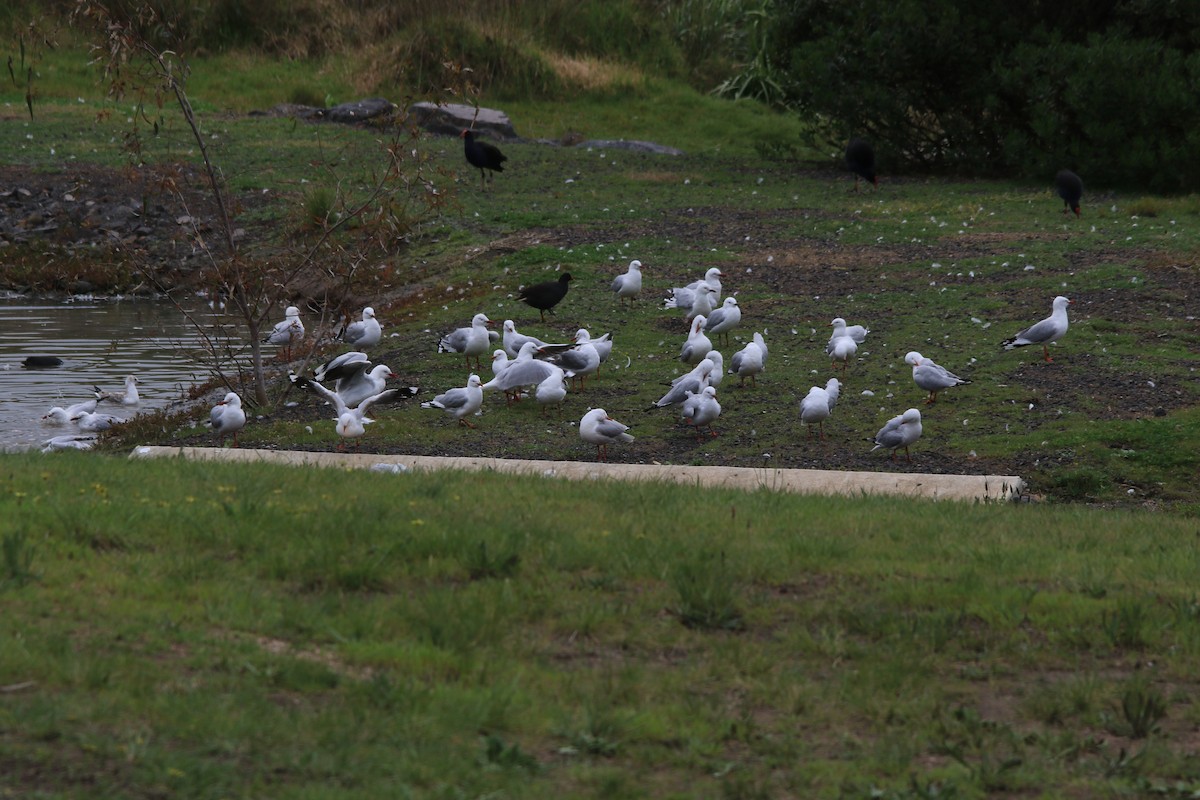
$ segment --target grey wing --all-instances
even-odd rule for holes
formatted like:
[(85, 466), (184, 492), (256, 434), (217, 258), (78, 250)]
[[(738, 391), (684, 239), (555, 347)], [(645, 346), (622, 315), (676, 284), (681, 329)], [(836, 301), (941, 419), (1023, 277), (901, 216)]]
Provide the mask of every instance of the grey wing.
[(588, 367), (589, 360), (585, 354), (578, 350), (567, 350), (557, 355), (555, 359), (562, 368), (568, 370), (578, 370)]
[(219, 431), (221, 423), (224, 407), (220, 405), (213, 407), (210, 413), (210, 422), (214, 430)]
[(729, 371), (731, 374), (735, 374), (739, 372), (743, 359), (743, 351), (735, 353), (730, 362), (730, 367)]
[(309, 380), (302, 378), (298, 378), (295, 383), (297, 387), (319, 396), (326, 400), (335, 407), (339, 416), (347, 410), (346, 404), (340, 395), (324, 386), (320, 383), (314, 380)]
[(1034, 344), (1048, 341), (1057, 333), (1057, 328), (1052, 319), (1044, 319), (1023, 331), (1017, 335), (1016, 339), (1024, 339)]
[(623, 286), (625, 280), (625, 276), (621, 275), (616, 277), (613, 281), (611, 285), (611, 289), (614, 293), (620, 291)]
[(723, 307), (721, 308), (715, 309), (708, 315), (704, 329), (706, 331), (710, 331), (722, 324), (725, 320), (726, 314)]
[(465, 388), (460, 387), (451, 389), (433, 399), (432, 403), (445, 409), (456, 409), (464, 407), (467, 403), (468, 399), (468, 394)]
[(661, 407), (678, 404), (684, 401), (689, 393), (693, 393), (699, 390), (700, 381), (697, 377), (688, 378), (673, 386), (655, 405)]
[(504, 391), (515, 387), (540, 383), (553, 372), (554, 366), (540, 361), (533, 360), (513, 363), (496, 381), (496, 385)]
[(373, 366), (364, 352), (352, 351), (341, 355), (314, 370), (314, 379), (318, 381), (331, 380), (343, 380), (368, 370)]
[(613, 439), (620, 437), (623, 433), (629, 429), (626, 425), (611, 419), (604, 419), (599, 422), (596, 429), (598, 434), (606, 438)]
[(903, 438), (901, 430), (902, 416), (897, 416), (888, 421), (878, 432), (874, 440), (877, 445), (884, 447), (897, 447), (902, 444)]
[(442, 338), (439, 343), (439, 352), (463, 352), (467, 344), (470, 329), (464, 328), (460, 328), (453, 331)]
[(343, 338), (346, 343), (350, 344), (354, 344), (363, 339), (366, 333), (366, 325), (362, 322), (356, 322), (349, 325), (345, 328)]
[(370, 406), (376, 403), (384, 402), (388, 402), (402, 394), (402, 390), (398, 389), (389, 389), (371, 396), (360, 402), (357, 408), (361, 414), (365, 414)]

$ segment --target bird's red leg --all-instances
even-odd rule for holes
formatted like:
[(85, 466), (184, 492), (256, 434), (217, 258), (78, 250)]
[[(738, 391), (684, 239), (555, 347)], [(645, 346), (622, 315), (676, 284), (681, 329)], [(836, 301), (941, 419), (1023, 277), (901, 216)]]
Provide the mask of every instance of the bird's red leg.
[(1053, 363), (1053, 360), (1048, 351), (1048, 346), (1044, 345), (1044, 360), (1048, 363)]

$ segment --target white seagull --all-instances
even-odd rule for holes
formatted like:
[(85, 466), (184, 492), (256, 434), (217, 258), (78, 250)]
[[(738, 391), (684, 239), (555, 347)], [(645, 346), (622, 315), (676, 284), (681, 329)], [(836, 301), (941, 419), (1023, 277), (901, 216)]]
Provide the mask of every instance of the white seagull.
[[(747, 376), (751, 379), (752, 385), (756, 385), (756, 376), (764, 371), (766, 358), (765, 348), (756, 341), (751, 341), (732, 357), (730, 365), (729, 373), (738, 375), (740, 379), (739, 385), (743, 385)], [(756, 339), (761, 339), (760, 335), (755, 333)]]
[(1068, 331), (1068, 322), (1067, 307), (1072, 301), (1062, 295), (1053, 299), (1051, 316), (1042, 320), (1018, 333), (1014, 336), (1002, 342), (1003, 349), (1008, 350), (1023, 346), (1041, 344), (1044, 350), (1044, 359), (1048, 364), (1053, 361), (1048, 351), (1048, 345), (1060, 339)]
[(843, 318), (838, 317), (832, 320), (831, 325), (833, 329), (830, 339), (831, 343), (836, 338), (840, 336), (848, 336), (854, 340), (856, 344), (860, 344), (864, 342), (870, 329), (860, 325), (848, 326)]
[(579, 428), (580, 437), (585, 441), (597, 445), (597, 458), (601, 461), (607, 461), (607, 448), (609, 443), (616, 442), (631, 442), (635, 438), (627, 432), (629, 427), (611, 418), (603, 408), (596, 408), (587, 412), (580, 421)]
[(285, 346), (285, 358), (290, 361), (292, 345), (301, 341), (305, 334), (305, 328), (299, 317), (300, 312), (297, 306), (288, 306), (285, 311), (285, 319), (276, 323), (266, 340), (268, 344)]
[(322, 397), (335, 407), (335, 429), (340, 438), (338, 449), (342, 451), (345, 447), (345, 440), (356, 440), (365, 434), (365, 425), (375, 422), (366, 415), (370, 407), (376, 403), (388, 401), (404, 395), (403, 390), (393, 389), (382, 391), (363, 399), (354, 407), (348, 406), (339, 393), (332, 391), (318, 382), (297, 376), (293, 381), (297, 387)]
[(228, 392), (210, 411), (210, 425), (218, 440), (218, 445), (222, 444), (225, 436), (231, 433), (233, 434), (233, 446), (237, 447), (238, 432), (244, 428), (247, 419), (239, 396), (234, 392)]
[(343, 329), (338, 337), (347, 344), (359, 348), (366, 348), (371, 347), (379, 343), (382, 337), (382, 331), (381, 326), (372, 307), (363, 308), (361, 321), (350, 323)]
[(632, 260), (629, 265), (627, 272), (615, 278), (611, 285), (611, 289), (620, 301), (628, 298), (632, 302), (640, 292), (642, 287), (642, 274), (640, 269), (642, 265), (639, 260)]
[(51, 407), (48, 412), (42, 419), (45, 424), (60, 426), (66, 425), (72, 422), (73, 418), (84, 413), (91, 413), (95, 411), (98, 400), (94, 398), (71, 405), (65, 408), (58, 406)]
[(726, 343), (728, 343), (729, 336), (728, 332), (740, 324), (742, 315), (738, 302), (735, 297), (727, 297), (719, 308), (714, 309), (707, 317), (705, 328), (706, 334), (724, 336)]
[(437, 396), (431, 401), (422, 404), (422, 408), (436, 408), (444, 410), (447, 414), (457, 420), (463, 426), (472, 428), (476, 426), (464, 418), (472, 415), (481, 408), (483, 400), (482, 382), (476, 374), (471, 374), (465, 387), (459, 387), (453, 388)]
[(96, 432), (108, 430), (117, 425), (123, 424), (126, 420), (109, 414), (84, 412), (72, 417), (72, 421), (77, 423), (81, 431), (86, 432)]
[(713, 348), (711, 342), (703, 332), (703, 328), (707, 320), (705, 316), (699, 315), (692, 320), (689, 334), (680, 351), (679, 360), (687, 364), (695, 365), (705, 358)]
[[(366, 399), (384, 391), (388, 379), (398, 377), (387, 365), (376, 365), (368, 359), (365, 353), (351, 351), (335, 358), (314, 370), (313, 380), (320, 382), (327, 380), (335, 380), (334, 391), (348, 408), (355, 408)], [(416, 395), (417, 387), (408, 387), (397, 391), (408, 396)]]
[(913, 379), (918, 387), (930, 393), (926, 401), (927, 405), (935, 402), (939, 391), (959, 385), (971, 384), (970, 380), (963, 379), (950, 372), (930, 359), (924, 358), (919, 352), (911, 351), (905, 356), (905, 362), (913, 367)]
[[(581, 327), (575, 335), (575, 346), (570, 349), (551, 355), (546, 359), (574, 377), (578, 377), (580, 382), (580, 389), (583, 388), (586, 376), (593, 374), (597, 371), (601, 362), (599, 353), (592, 343), (589, 332)], [(544, 353), (539, 347), (539, 356)]]
[(47, 453), (65, 450), (82, 450), (84, 451), (92, 449), (96, 436), (65, 435), (54, 437), (43, 442), (42, 453)]
[(511, 396), (519, 396), (520, 388), (538, 385), (554, 374), (565, 377), (562, 369), (554, 364), (533, 358), (536, 348), (532, 342), (526, 342), (521, 348), (516, 359), (509, 362), (508, 366), (498, 375), (480, 387), (485, 391), (498, 389)]
[(493, 323), (483, 312), (474, 316), (469, 327), (458, 328), (445, 336), (439, 341), (438, 352), (450, 352), (463, 354), (470, 370), (470, 359), (475, 357), (475, 370), (480, 369), (479, 356), (487, 352), (491, 342), (487, 328)]
[(117, 394), (102, 392), (98, 386), (94, 387), (98, 400), (102, 402), (106, 401), (116, 403), (125, 406), (137, 406), (140, 401), (139, 393), (137, 388), (138, 380), (135, 376), (131, 375), (124, 378), (124, 384), (125, 388), (123, 394)]
[(683, 403), (690, 394), (698, 394), (706, 387), (712, 385), (711, 379), (717, 372), (716, 363), (709, 357), (700, 361), (693, 370), (677, 378), (672, 382), (671, 387), (660, 399), (644, 410), (648, 412), (653, 410)]
[(895, 452), (901, 447), (905, 448), (907, 458), (911, 463), (911, 456), (909, 452), (909, 446), (916, 442), (922, 434), (921, 414), (918, 409), (910, 408), (901, 415), (892, 418), (878, 431), (873, 441), (875, 445), (870, 452), (882, 448), (892, 449), (891, 460), (895, 460)]
[(509, 358), (516, 358), (525, 342), (533, 342), (536, 348), (554, 348), (554, 352), (572, 347), (574, 343), (568, 344), (549, 344), (535, 337), (517, 332), (514, 321), (510, 319), (503, 322), (502, 345)]
[(550, 405), (556, 405), (561, 403), (565, 400), (567, 393), (565, 374), (550, 374), (546, 379), (539, 383), (534, 391), (535, 400), (542, 408), (543, 415), (545, 415)]
[(839, 397), (841, 384), (837, 378), (829, 378), (825, 387), (813, 386), (802, 400), (800, 404), (800, 413), (801, 421), (808, 426), (808, 438), (811, 438), (812, 425), (817, 424), (819, 433), (819, 439), (823, 439), (823, 423), (825, 419), (829, 418)]
[(720, 403), (716, 399), (716, 388), (707, 385), (700, 393), (690, 393), (683, 403), (681, 409), (681, 414), (686, 424), (694, 426), (699, 440), (703, 441), (703, 436), (700, 432), (700, 428), (708, 426), (709, 435), (716, 438), (717, 434), (712, 425), (720, 415), (721, 411)]
[[(856, 354), (857, 344), (851, 335), (839, 335), (831, 338), (825, 349), (826, 354), (831, 358), (831, 367), (836, 368), (838, 362), (841, 362), (841, 368), (844, 375), (847, 371), (850, 359)], [(830, 324), (835, 324), (839, 321), (843, 321), (839, 319)]]
[(674, 308), (690, 308), (694, 301), (696, 291), (703, 284), (710, 286), (716, 291), (712, 302), (720, 302), (722, 286), (720, 279), (724, 275), (720, 269), (715, 267), (707, 270), (704, 278), (693, 282), (684, 287), (679, 287), (669, 290), (669, 294), (664, 303), (663, 308), (669, 309)]

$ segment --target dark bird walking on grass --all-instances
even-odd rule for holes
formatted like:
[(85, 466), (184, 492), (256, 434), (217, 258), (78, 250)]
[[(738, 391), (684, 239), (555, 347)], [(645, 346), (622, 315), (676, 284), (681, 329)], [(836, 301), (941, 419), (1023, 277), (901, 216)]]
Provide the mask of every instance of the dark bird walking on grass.
[(1064, 202), (1063, 214), (1069, 210), (1074, 212), (1076, 216), (1080, 217), (1080, 203), (1083, 191), (1083, 184), (1081, 178), (1071, 170), (1062, 169), (1056, 175), (1054, 181), (1055, 192)]
[(481, 169), (481, 188), (486, 188), (488, 177), (486, 171), (499, 172), (503, 171), (503, 163), (508, 158), (495, 146), (486, 142), (477, 141), (474, 132), (470, 130), (464, 130), (460, 135), (464, 140), (464, 149), (466, 159), (471, 166)]
[(878, 187), (875, 163), (875, 155), (872, 145), (866, 140), (859, 138), (852, 138), (847, 145), (845, 153), (846, 168), (856, 174), (855, 183), (855, 191), (858, 191), (858, 182), (860, 177)]
[(568, 285), (572, 278), (571, 273), (562, 273), (557, 280), (549, 281), (518, 289), (518, 299), (530, 306), (539, 310), (543, 322), (547, 311), (553, 312), (553, 308), (567, 295)]

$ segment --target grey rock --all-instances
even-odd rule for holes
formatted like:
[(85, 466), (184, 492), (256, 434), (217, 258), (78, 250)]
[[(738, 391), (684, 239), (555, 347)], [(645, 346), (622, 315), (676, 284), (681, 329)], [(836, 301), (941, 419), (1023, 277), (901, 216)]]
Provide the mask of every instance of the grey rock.
[(320, 116), (328, 121), (345, 124), (353, 124), (392, 115), (396, 109), (396, 105), (383, 98), (368, 98), (361, 100), (340, 104), (323, 111)]
[(520, 140), (507, 114), (498, 110), (461, 104), (444, 104), (440, 105), (428, 102), (419, 102), (410, 106), (407, 110), (410, 120), (420, 127), (432, 133), (455, 136), (460, 135), (463, 130), (469, 128), (479, 133), (486, 133), (489, 137), (501, 140)]

